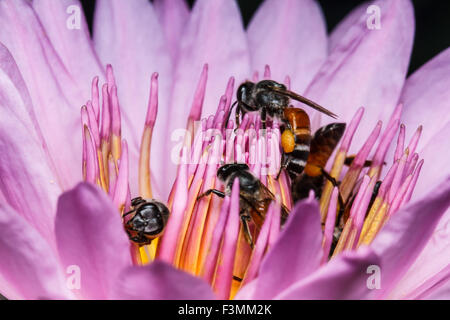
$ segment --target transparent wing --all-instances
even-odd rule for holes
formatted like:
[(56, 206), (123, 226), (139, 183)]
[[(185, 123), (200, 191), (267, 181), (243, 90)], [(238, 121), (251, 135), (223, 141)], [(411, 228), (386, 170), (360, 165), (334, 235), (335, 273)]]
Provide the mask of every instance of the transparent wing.
[(327, 109), (308, 99), (294, 92), (287, 90), (279, 88), (274, 87), (270, 87), (271, 90), (289, 97), (300, 102), (305, 104), (316, 110), (336, 119), (338, 116)]

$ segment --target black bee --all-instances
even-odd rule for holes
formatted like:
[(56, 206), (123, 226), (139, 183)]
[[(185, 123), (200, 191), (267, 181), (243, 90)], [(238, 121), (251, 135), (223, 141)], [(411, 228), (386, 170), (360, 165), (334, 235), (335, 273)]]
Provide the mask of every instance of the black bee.
[[(263, 129), (266, 129), (266, 120), (268, 115), (271, 118), (278, 117), (279, 119), (283, 119), (283, 110), (289, 106), (291, 98), (307, 105), (334, 118), (337, 118), (335, 114), (314, 102), (296, 93), (291, 91), (284, 85), (272, 80), (263, 80), (256, 83), (248, 81), (245, 82), (240, 85), (237, 91), (237, 100), (233, 105), (237, 105), (236, 110), (236, 124), (238, 127), (240, 122), (239, 118), (241, 114), (243, 115), (248, 112), (260, 112)], [(231, 110), (227, 117), (229, 118)], [(228, 124), (228, 118), (226, 122)]]
[(164, 204), (155, 200), (145, 200), (140, 197), (138, 197), (131, 200), (131, 210), (123, 215), (123, 218), (131, 214), (131, 219), (124, 221), (124, 226), (130, 240), (141, 246), (144, 245), (150, 244), (152, 240), (162, 235), (163, 232), (169, 217), (169, 210)]
[[(259, 230), (263, 224), (267, 212), (271, 202), (275, 200), (274, 194), (258, 179), (250, 172), (248, 165), (244, 164), (232, 163), (234, 164), (226, 164), (220, 167), (217, 172), (217, 177), (225, 184), (225, 193), (216, 189), (211, 189), (200, 195), (198, 199), (211, 194), (212, 193), (223, 198), (227, 195), (230, 195), (234, 180), (238, 177), (240, 188), (240, 215), (244, 228), (244, 234), (247, 241), (253, 249), (253, 242), (248, 223), (251, 219)], [(281, 219), (280, 224), (283, 225), (287, 218), (289, 211), (284, 205), (281, 205)]]

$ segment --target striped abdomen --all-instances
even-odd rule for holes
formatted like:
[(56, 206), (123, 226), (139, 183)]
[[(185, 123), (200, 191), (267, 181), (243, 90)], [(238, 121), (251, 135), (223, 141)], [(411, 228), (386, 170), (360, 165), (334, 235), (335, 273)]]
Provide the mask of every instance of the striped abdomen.
[(303, 172), (303, 170), (306, 166), (310, 150), (311, 135), (310, 126), (310, 121), (308, 116), (304, 110), (297, 108), (290, 107), (284, 109), (284, 118), (287, 122), (290, 128), (287, 128), (283, 133), (281, 141), (284, 153), (285, 161), (284, 165), (291, 178), (294, 179)]
[(332, 123), (317, 130), (310, 144), (310, 150), (306, 165), (302, 175), (293, 180), (291, 190), (294, 203), (309, 196), (310, 190), (313, 190), (317, 198), (320, 198), (324, 181), (323, 170), (327, 162), (340, 140), (346, 128), (346, 123)]
[(316, 176), (322, 175), (322, 170), (326, 165), (327, 162), (340, 140), (344, 132), (346, 127), (346, 123), (331, 123), (317, 130), (311, 142), (310, 147), (310, 153), (307, 162), (307, 166), (305, 169), (305, 174), (313, 177)]

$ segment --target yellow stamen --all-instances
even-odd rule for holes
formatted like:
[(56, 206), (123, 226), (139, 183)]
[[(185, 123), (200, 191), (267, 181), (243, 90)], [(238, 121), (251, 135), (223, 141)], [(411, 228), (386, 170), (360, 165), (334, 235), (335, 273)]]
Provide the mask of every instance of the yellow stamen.
[[(198, 259), (205, 223), (211, 200), (211, 196), (209, 199), (205, 199), (201, 200), (198, 204), (198, 208), (196, 211), (196, 215), (191, 218), (195, 221), (189, 225), (189, 229), (184, 244), (180, 263), (180, 267), (184, 270), (193, 274), (196, 274), (198, 268), (202, 268), (198, 264)], [(212, 184), (212, 188), (215, 186)]]
[(148, 264), (152, 259), (148, 251), (148, 245), (144, 245), (146, 246), (140, 246), (139, 248), (139, 252), (142, 266), (143, 265)]
[(382, 165), (378, 165), (378, 166), (370, 168), (369, 173), (368, 171), (368, 176), (371, 178), (375, 176), (377, 177), (376, 179), (378, 180), (380, 176), (381, 172), (381, 169)]
[(133, 264), (136, 265), (142, 265), (142, 263), (140, 251), (139, 245), (138, 245), (134, 243), (130, 243), (130, 251), (132, 258)]
[(345, 245), (345, 250), (352, 250), (354, 242), (355, 242), (356, 237), (357, 233), (357, 228), (353, 226), (348, 237), (348, 239)]
[(114, 159), (116, 171), (117, 175), (118, 173), (118, 163), (120, 159), (121, 153), (121, 137), (116, 135), (117, 134), (112, 134), (111, 145), (111, 153)]
[(345, 225), (340, 237), (339, 238), (338, 242), (334, 251), (332, 257), (333, 258), (338, 254), (344, 250), (345, 248), (346, 243), (351, 231), (352, 224), (352, 218), (348, 218)]
[[(249, 264), (252, 253), (252, 249), (245, 239), (243, 228), (243, 226), (241, 223), (237, 246), (235, 262), (233, 270), (233, 275), (241, 279), (244, 279), (247, 268)], [(237, 292), (240, 288), (243, 282), (239, 281), (233, 279), (232, 284), (230, 295), (230, 299), (233, 299)]]
[(105, 173), (105, 166), (103, 162), (103, 154), (100, 148), (97, 151), (98, 164), (99, 170), (99, 174), (100, 184), (103, 190), (107, 193), (108, 193), (109, 188), (108, 186), (108, 182)]
[[(102, 140), (100, 148), (102, 161), (103, 167), (103, 172), (105, 176), (105, 183), (108, 189), (113, 187), (109, 185), (109, 171), (108, 162), (110, 155), (110, 145), (109, 141), (103, 140)], [(115, 174), (117, 175), (118, 170)]]
[(145, 127), (141, 142), (139, 162), (139, 192), (142, 197), (150, 199), (153, 198), (152, 193), (151, 185), (150, 162), (150, 158), (151, 144), (153, 128), (151, 127)]
[(202, 239), (200, 244), (200, 248), (198, 257), (198, 261), (196, 273), (197, 275), (201, 275), (205, 261), (206, 257), (208, 256), (214, 230), (219, 217), (220, 210), (223, 200), (218, 197), (213, 197), (209, 206), (209, 210), (206, 218), (204, 230)]
[(204, 179), (199, 179), (196, 184), (192, 186), (193, 193), (192, 198), (189, 194), (191, 201), (187, 205), (185, 212), (185, 214), (177, 243), (176, 254), (175, 253), (174, 265), (181, 269), (181, 264), (182, 260), (181, 259), (183, 246), (186, 239), (186, 236), (190, 221), (192, 216), (196, 201), (198, 195), (202, 184)]
[(358, 179), (361, 172), (361, 168), (351, 168), (351, 166), (349, 170), (347, 173), (344, 177), (340, 185), (340, 191), (342, 198), (344, 202), (345, 203), (351, 194), (352, 191)]
[(358, 246), (361, 244), (362, 240), (365, 236), (376, 215), (382, 203), (383, 199), (380, 197), (376, 197), (364, 222), (359, 240), (358, 245)]
[(387, 202), (383, 202), (383, 203), (374, 218), (372, 222), (368, 228), (361, 243), (361, 244), (368, 245), (372, 242), (378, 232), (381, 228), (384, 222), (385, 218), (386, 215), (389, 209), (389, 205)]
[[(321, 222), (324, 224), (326, 220), (327, 213), (329, 204), (331, 197), (332, 192), (334, 187), (330, 181), (327, 181), (323, 189), (322, 194), (320, 201)], [(341, 172), (344, 165), (345, 159), (347, 155), (346, 151), (339, 150), (336, 155), (332, 168), (330, 172), (330, 175), (337, 180)]]

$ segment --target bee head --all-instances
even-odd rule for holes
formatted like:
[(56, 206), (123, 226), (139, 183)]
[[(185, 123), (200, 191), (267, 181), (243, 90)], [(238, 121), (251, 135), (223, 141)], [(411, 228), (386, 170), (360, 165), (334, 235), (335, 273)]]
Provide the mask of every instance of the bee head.
[(231, 164), (226, 164), (220, 167), (217, 172), (217, 177), (222, 181), (226, 181), (230, 175), (236, 172), (241, 171), (248, 171), (249, 169), (248, 165), (246, 164), (237, 163), (233, 163)]
[(237, 95), (237, 99), (238, 101), (243, 103), (247, 106), (253, 106), (254, 104), (252, 100), (251, 93), (255, 85), (253, 82), (247, 81), (243, 83), (239, 86), (239, 87), (236, 94)]
[[(151, 239), (155, 238), (162, 233), (169, 217), (169, 209), (163, 204), (154, 200), (140, 202), (136, 208), (134, 214), (131, 219), (127, 221), (125, 227), (130, 236), (131, 241), (142, 243), (144, 242), (144, 238)], [(131, 237), (132, 233), (134, 237)]]
[(271, 80), (263, 80), (259, 82), (256, 84), (257, 89), (267, 89), (276, 88), (284, 90), (287, 90), (287, 87), (283, 84), (281, 84), (275, 81)]
[(256, 92), (256, 105), (263, 106), (275, 108), (283, 108), (288, 106), (289, 102), (289, 98), (285, 95), (281, 93), (277, 92), (273, 90), (274, 88), (278, 89), (282, 91), (286, 91), (287, 89), (285, 85), (279, 83), (272, 80), (262, 80), (256, 84), (255, 88)]

